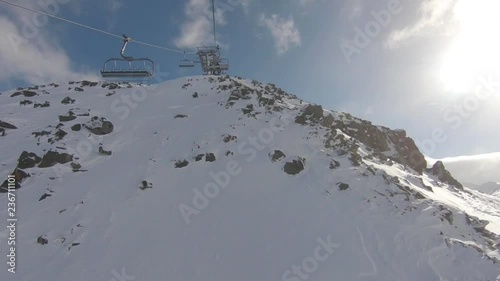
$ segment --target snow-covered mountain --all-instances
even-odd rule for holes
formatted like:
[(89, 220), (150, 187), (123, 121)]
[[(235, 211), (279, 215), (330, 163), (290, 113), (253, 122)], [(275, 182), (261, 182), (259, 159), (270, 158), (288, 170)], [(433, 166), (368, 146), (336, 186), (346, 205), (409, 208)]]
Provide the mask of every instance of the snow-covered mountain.
[(500, 194), (500, 183), (494, 182), (487, 182), (485, 183), (480, 185), (468, 184), (466, 185), (471, 188), (487, 194), (499, 196)]
[[(500, 199), (463, 187), (439, 162), (427, 170), (424, 157), (403, 130), (392, 130), (349, 115), (304, 102), (273, 85), (232, 77), (184, 77), (156, 85), (120, 84), (88, 81), (54, 84), (6, 92), (0, 94), (0, 114), (1, 180), (14, 174), (18, 189), (6, 193), (10, 181), (5, 181), (0, 196), (0, 216), (7, 225), (7, 200), (15, 195), (16, 232), (14, 239), (9, 228), (0, 228), (0, 254), (4, 259), (0, 280), (44, 281), (135, 280), (207, 281), (304, 280), (416, 280), (491, 280), (499, 278)], [(16, 241), (15, 275), (6, 271), (14, 264), (7, 264), (12, 239)]]

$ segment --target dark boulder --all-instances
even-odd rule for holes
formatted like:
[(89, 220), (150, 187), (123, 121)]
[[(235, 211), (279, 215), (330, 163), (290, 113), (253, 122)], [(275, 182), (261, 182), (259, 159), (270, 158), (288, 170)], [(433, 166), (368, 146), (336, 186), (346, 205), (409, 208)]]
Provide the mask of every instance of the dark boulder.
[(104, 118), (93, 117), (91, 121), (84, 126), (92, 133), (96, 135), (106, 135), (112, 132), (114, 128), (113, 124), (109, 121), (108, 121)]
[(40, 168), (44, 168), (51, 167), (57, 164), (65, 164), (72, 161), (73, 160), (73, 156), (69, 154), (65, 153), (61, 153), (54, 151), (48, 151), (43, 157), (41, 162), (38, 167)]
[(216, 161), (216, 158), (214, 154), (212, 153), (207, 153), (205, 156), (206, 163), (207, 162), (212, 162)]
[(70, 128), (74, 131), (80, 131), (81, 129), (81, 124), (76, 124), (74, 125)]
[(279, 150), (273, 150), (275, 151), (271, 154), (268, 155), (270, 156), (272, 161), (275, 162), (280, 160), (285, 157), (287, 156), (281, 151)]
[(25, 96), (26, 97), (32, 97), (36, 95), (37, 95), (37, 93), (33, 91), (25, 90), (21, 91), (19, 91), (12, 94), (11, 97), (15, 97), (21, 95)]
[(37, 243), (43, 245), (48, 244), (48, 240), (44, 238), (41, 236), (40, 235), (37, 239)]
[(175, 163), (175, 168), (182, 168), (188, 166), (189, 162), (186, 160), (180, 160)]
[(290, 175), (295, 175), (299, 173), (303, 170), (304, 170), (305, 159), (300, 157), (296, 160), (291, 161), (293, 162), (287, 162), (283, 168), (284, 172)]
[(73, 104), (75, 101), (76, 100), (69, 98), (71, 97), (66, 97), (60, 102), (63, 104), (67, 104), (65, 105), (69, 104)]
[(17, 129), (17, 127), (11, 124), (6, 122), (0, 121), (0, 126), (1, 128), (10, 129)]
[(35, 167), (35, 166), (41, 162), (42, 158), (36, 155), (35, 153), (31, 152), (23, 151), (20, 156), (18, 160), (18, 166), (16, 166), (20, 169), (26, 169)]

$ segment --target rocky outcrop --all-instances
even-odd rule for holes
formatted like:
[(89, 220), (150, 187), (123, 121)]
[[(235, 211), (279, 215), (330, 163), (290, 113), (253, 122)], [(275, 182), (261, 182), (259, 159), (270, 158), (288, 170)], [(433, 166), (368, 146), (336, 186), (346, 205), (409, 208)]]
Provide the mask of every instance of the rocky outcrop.
[(57, 164), (65, 164), (69, 162), (73, 161), (73, 156), (69, 154), (65, 153), (60, 153), (56, 151), (48, 151), (43, 157), (38, 167), (41, 168), (46, 168), (51, 167)]
[(102, 117), (101, 118), (95, 117), (93, 117), (90, 122), (88, 122), (85, 126), (90, 132), (96, 135), (106, 135), (112, 132), (114, 128), (113, 124), (109, 121)]
[(182, 168), (188, 166), (189, 162), (186, 160), (180, 160), (175, 163), (175, 168)]
[(6, 122), (0, 121), (0, 126), (1, 128), (10, 129), (17, 129), (17, 127), (11, 124)]
[(306, 125), (308, 120), (314, 123), (320, 122), (319, 121), (322, 117), (323, 119), (323, 109), (321, 105), (315, 105), (309, 104), (302, 110), (302, 114), (296, 117), (295, 122), (304, 125)]
[(293, 162), (287, 162), (283, 168), (284, 172), (290, 175), (294, 175), (299, 174), (303, 169), (304, 171), (305, 160), (304, 158), (300, 158), (300, 157), (296, 160), (291, 161)]
[(271, 155), (271, 152), (269, 155), (272, 161), (275, 162), (281, 160), (281, 159), (286, 157), (286, 156), (282, 151), (278, 150), (274, 150), (274, 151)]
[(461, 190), (463, 190), (463, 185), (451, 175), (451, 173), (447, 170), (446, 169), (442, 161), (437, 161), (433, 166), (430, 171), (433, 175), (438, 177), (439, 180), (445, 183), (452, 185)]
[(15, 97), (21, 95), (25, 96), (26, 97), (32, 97), (37, 95), (37, 93), (33, 91), (25, 90), (21, 90), (23, 91), (19, 91), (12, 94), (11, 97)]
[(25, 169), (32, 168), (39, 164), (41, 162), (42, 158), (37, 155), (36, 154), (31, 152), (23, 151), (20, 156), (18, 160), (18, 166), (16, 166), (20, 169)]

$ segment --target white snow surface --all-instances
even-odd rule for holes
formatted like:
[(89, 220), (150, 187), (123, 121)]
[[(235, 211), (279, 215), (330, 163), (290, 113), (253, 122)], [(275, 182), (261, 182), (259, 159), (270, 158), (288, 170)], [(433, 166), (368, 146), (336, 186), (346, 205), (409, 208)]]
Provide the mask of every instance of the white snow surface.
[[(6, 135), (0, 138), (0, 177), (2, 181), (13, 171), (22, 151), (32, 152), (41, 157), (49, 150), (71, 153), (84, 171), (74, 172), (68, 163), (46, 168), (35, 167), (23, 170), (31, 175), (15, 192), (17, 200), (16, 274), (7, 271), (8, 229), (0, 227), (0, 280), (35, 281), (161, 281), (266, 281), (340, 280), (393, 281), (496, 280), (500, 274), (498, 240), (500, 232), (500, 198), (467, 189), (459, 190), (426, 173), (422, 175), (397, 163), (365, 158), (360, 166), (353, 165), (346, 155), (340, 155), (335, 148), (325, 148), (324, 142), (328, 129), (316, 124), (300, 125), (293, 120), (308, 103), (286, 94), (273, 105), (259, 104), (258, 92), (268, 98), (279, 95), (262, 84), (233, 77), (196, 76), (177, 79), (147, 86), (120, 84), (120, 88), (111, 90), (102, 82), (94, 86), (82, 86), (80, 82), (33, 89), (38, 93), (35, 97), (11, 96), (16, 90), (0, 94), (0, 120), (15, 125), (19, 129), (6, 129)], [(92, 116), (103, 117), (115, 126), (111, 134), (96, 136), (84, 127), (78, 132), (69, 128), (76, 124), (90, 124)], [(227, 104), (231, 93), (240, 84), (255, 91), (231, 105)], [(305, 169), (295, 175), (284, 173), (284, 165), (300, 158), (305, 159)], [(0, 217), (7, 226), (7, 193), (0, 193)], [(485, 232), (476, 230), (477, 224), (468, 222), (469, 216), (488, 221)], [(49, 142), (59, 123), (67, 134), (61, 140)], [(58, 115), (67, 115), (70, 109), (78, 118), (67, 122), (59, 122)], [(287, 156), (274, 162), (269, 157), (276, 149)], [(358, 153), (364, 157), (373, 153), (360, 143)], [(332, 114), (338, 123), (344, 114), (325, 110), (324, 115)], [(138, 187), (144, 179), (154, 187), (142, 190)], [(32, 132), (49, 131), (51, 136), (35, 137)], [(101, 155), (98, 150), (101, 145), (113, 155)], [(61, 104), (65, 96), (75, 100), (74, 104)], [(184, 167), (176, 169), (176, 163), (183, 160), (190, 162)], [(44, 245), (36, 242), (40, 235), (49, 242)], [(207, 161), (206, 153), (213, 153), (216, 161)], [(242, 112), (251, 103), (254, 111), (248, 113)], [(51, 107), (33, 107), (48, 101)], [(341, 166), (331, 169), (332, 160), (337, 161)], [(34, 104), (20, 105), (22, 100), (30, 100)], [(341, 183), (350, 185), (345, 191), (340, 189)], [(238, 137), (225, 143), (227, 135)], [(406, 192), (397, 186), (396, 182), (407, 187)], [(200, 154), (204, 155), (201, 161), (194, 160)], [(52, 195), (40, 201), (42, 194)], [(183, 215), (181, 209), (194, 212)]]

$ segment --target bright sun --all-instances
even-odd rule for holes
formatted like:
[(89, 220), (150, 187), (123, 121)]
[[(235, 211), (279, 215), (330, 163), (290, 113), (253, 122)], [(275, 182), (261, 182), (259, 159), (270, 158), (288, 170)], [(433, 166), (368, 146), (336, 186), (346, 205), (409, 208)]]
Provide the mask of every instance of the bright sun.
[(474, 88), (479, 75), (484, 74), (500, 73), (500, 15), (500, 0), (459, 0), (454, 8), (454, 18), (457, 25), (458, 33), (454, 39), (452, 46), (447, 52), (442, 62), (440, 77), (446, 89), (455, 92), (467, 91)]

